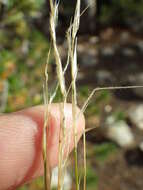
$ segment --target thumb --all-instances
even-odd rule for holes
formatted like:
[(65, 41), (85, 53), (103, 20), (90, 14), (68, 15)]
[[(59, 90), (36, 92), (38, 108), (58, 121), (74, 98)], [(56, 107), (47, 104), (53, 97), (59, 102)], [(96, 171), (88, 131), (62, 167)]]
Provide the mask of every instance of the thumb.
[[(29, 108), (21, 111), (10, 114), (0, 116), (0, 190), (12, 190), (16, 188), (30, 180), (39, 176), (43, 174), (42, 148), (42, 140), (44, 117), (44, 106), (37, 106), (35, 107)], [(60, 111), (59, 104), (52, 104), (50, 110), (50, 117), (49, 121), (50, 131), (48, 149), (50, 166), (55, 167), (58, 162), (58, 149), (60, 126)], [(65, 107), (65, 114), (66, 126), (72, 126), (72, 107), (69, 103)], [(84, 115), (83, 117), (82, 113), (77, 122), (78, 140), (81, 135), (85, 125)], [(71, 140), (70, 145), (70, 149), (72, 149), (74, 145), (73, 140)], [(69, 138), (73, 139), (73, 134), (71, 128), (71, 137)], [(78, 113), (80, 111), (77, 107)]]

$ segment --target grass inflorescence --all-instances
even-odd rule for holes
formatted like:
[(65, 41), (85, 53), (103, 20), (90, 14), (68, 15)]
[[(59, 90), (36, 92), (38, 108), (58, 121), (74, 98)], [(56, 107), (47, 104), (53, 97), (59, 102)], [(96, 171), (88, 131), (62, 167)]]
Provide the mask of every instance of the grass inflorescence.
[[(75, 182), (76, 190), (80, 190), (80, 181), (78, 165), (77, 141), (77, 129), (76, 122), (79, 117), (81, 113), (84, 113), (91, 99), (97, 91), (104, 90), (130, 89), (131, 88), (142, 88), (143, 86), (136, 86), (102, 87), (98, 87), (93, 90), (85, 102), (81, 109), (80, 113), (77, 113), (77, 92), (76, 81), (78, 72), (77, 55), (77, 33), (79, 29), (80, 21), (80, 16), (84, 13), (85, 9), (81, 14), (80, 11), (81, 1), (77, 0), (74, 16), (68, 29), (67, 32), (68, 53), (67, 51), (68, 56), (66, 66), (63, 68), (61, 59), (57, 44), (56, 35), (56, 28), (58, 21), (58, 11), (59, 1), (49, 0), (50, 4), (50, 25), (51, 45), (53, 49), (56, 66), (56, 72), (58, 80), (54, 93), (50, 94), (48, 86), (48, 66), (50, 51), (49, 50), (47, 62), (45, 69), (45, 77), (44, 92), (45, 114), (45, 118), (43, 134), (43, 150), (44, 172), (44, 178), (45, 190), (51, 190), (51, 175), (52, 171), (49, 165), (49, 162), (47, 146), (48, 140), (48, 131), (50, 130), (50, 126), (48, 126), (49, 114), (50, 106), (54, 99), (59, 88), (61, 95), (62, 102), (60, 105), (60, 109), (61, 115), (59, 140), (58, 161), (58, 185), (57, 189), (62, 190), (64, 182), (64, 177), (68, 159), (69, 148), (70, 140), (68, 131), (72, 131), (65, 129), (67, 128), (65, 118), (65, 105), (67, 102), (67, 98), (71, 89), (72, 101), (72, 126), (74, 137), (74, 148), (75, 170)], [(83, 137), (84, 162), (84, 174), (83, 179), (84, 177), (83, 189), (86, 190), (86, 175), (87, 171), (86, 166), (86, 133), (94, 128), (83, 131)], [(71, 85), (66, 90), (65, 79), (65, 72), (70, 64), (71, 70)], [(65, 158), (65, 149), (67, 150)]]

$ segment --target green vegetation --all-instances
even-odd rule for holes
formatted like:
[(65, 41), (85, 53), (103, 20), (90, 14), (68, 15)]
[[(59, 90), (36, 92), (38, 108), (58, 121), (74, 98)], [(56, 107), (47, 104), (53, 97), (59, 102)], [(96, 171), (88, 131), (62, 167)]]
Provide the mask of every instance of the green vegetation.
[(95, 170), (94, 171), (90, 165), (87, 170), (87, 189), (90, 190), (97, 190), (98, 182), (98, 177)]
[[(42, 102), (41, 92), (42, 90), (41, 84), (43, 79), (41, 77), (44, 70), (43, 70), (46, 59), (47, 52), (49, 48), (49, 44), (47, 39), (33, 26), (30, 21), (34, 18), (37, 17), (42, 7), (42, 1), (24, 1), (10, 0), (4, 5), (0, 4), (1, 12), (4, 8), (4, 12), (2, 15), (0, 23), (0, 76), (1, 80), (0, 83), (2, 87), (3, 81), (7, 80), (9, 86), (8, 91), (8, 103), (5, 109), (5, 112), (15, 111), (15, 110), (29, 106), (29, 105), (38, 104)], [(0, 89), (1, 92), (4, 89)], [(28, 88), (31, 89), (29, 92)], [(36, 87), (34, 86), (36, 82)]]
[(115, 144), (111, 143), (104, 143), (100, 145), (95, 145), (94, 148), (93, 153), (94, 151), (95, 158), (96, 160), (102, 163), (103, 162), (108, 159), (108, 158), (111, 154), (116, 152), (117, 150), (117, 146)]

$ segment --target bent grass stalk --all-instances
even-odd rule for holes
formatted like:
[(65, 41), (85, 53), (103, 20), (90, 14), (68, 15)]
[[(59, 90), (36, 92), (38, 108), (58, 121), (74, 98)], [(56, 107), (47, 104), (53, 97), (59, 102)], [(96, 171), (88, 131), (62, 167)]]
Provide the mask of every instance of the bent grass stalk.
[(89, 102), (96, 92), (104, 90), (123, 90), (124, 88), (124, 90), (128, 89), (143, 88), (143, 86), (141, 85), (137, 85), (139, 86), (116, 86), (102, 87), (98, 87), (92, 90), (92, 91), (85, 102), (82, 108), (80, 113), (78, 114), (77, 119), (81, 113), (84, 113), (89, 104)]

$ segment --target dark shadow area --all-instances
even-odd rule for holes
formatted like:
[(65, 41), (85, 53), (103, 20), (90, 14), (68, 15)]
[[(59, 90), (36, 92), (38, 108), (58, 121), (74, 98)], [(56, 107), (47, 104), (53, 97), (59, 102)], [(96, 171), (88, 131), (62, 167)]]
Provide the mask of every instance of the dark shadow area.
[(128, 165), (133, 166), (143, 167), (143, 151), (142, 151), (138, 148), (135, 149), (126, 151), (125, 153), (125, 157), (126, 161), (128, 164)]

